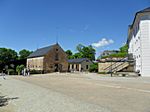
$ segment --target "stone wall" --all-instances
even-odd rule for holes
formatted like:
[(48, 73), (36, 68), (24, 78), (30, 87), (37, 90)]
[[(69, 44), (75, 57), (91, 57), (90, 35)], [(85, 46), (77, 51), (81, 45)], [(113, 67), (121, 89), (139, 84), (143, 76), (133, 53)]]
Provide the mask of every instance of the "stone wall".
[[(93, 63), (91, 61), (87, 60), (85, 62), (84, 60), (81, 64), (81, 67), (83, 71), (89, 71), (90, 67), (90, 65)], [(88, 69), (87, 67), (88, 65)]]
[(59, 70), (57, 71), (64, 72), (68, 71), (68, 67), (67, 56), (66, 54), (60, 46), (54, 46), (50, 52), (45, 55), (44, 58), (44, 71), (49, 72), (55, 72), (56, 67), (55, 66), (57, 63), (59, 67)]

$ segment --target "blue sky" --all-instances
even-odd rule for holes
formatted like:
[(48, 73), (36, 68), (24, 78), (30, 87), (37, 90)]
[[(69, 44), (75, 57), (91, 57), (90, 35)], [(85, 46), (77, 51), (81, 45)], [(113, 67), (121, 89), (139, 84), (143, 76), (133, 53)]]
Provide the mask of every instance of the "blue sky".
[(0, 0), (0, 47), (6, 47), (11, 48), (17, 51), (24, 49), (35, 50), (38, 48), (50, 45), (56, 43), (56, 38), (58, 35), (58, 40), (60, 44), (65, 50), (70, 49), (75, 52), (76, 45), (80, 43), (86, 45), (96, 45), (97, 57), (100, 53), (100, 52), (106, 49), (118, 49), (122, 44), (126, 42), (128, 25), (132, 23), (135, 13), (140, 10), (150, 6), (150, 0)]

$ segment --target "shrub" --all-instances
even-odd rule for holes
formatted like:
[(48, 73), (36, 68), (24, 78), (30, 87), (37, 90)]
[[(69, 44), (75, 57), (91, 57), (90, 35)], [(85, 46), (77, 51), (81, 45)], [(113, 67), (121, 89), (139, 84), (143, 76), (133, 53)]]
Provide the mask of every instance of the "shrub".
[(126, 52), (122, 53), (120, 52), (116, 54), (112, 54), (108, 56), (103, 56), (102, 59), (109, 58), (123, 58), (127, 57), (127, 53)]
[(98, 63), (92, 63), (94, 64), (90, 65), (89, 72), (98, 72)]
[(98, 74), (108, 74), (105, 72), (98, 72)]
[(30, 74), (42, 74), (44, 72), (41, 70), (32, 70), (31, 69)]
[(26, 67), (23, 65), (19, 65), (16, 67), (16, 71), (18, 72), (18, 75), (20, 75), (22, 70)]
[(16, 75), (17, 74), (14, 69), (8, 69), (7, 71), (8, 75)]

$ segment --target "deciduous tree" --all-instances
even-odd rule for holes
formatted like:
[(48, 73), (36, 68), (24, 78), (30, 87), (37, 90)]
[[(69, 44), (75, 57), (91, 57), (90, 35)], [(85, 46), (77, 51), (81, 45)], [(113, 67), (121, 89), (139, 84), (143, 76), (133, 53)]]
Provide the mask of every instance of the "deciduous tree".
[(19, 59), (22, 60), (20, 59), (25, 59), (33, 52), (25, 49), (24, 49), (20, 51), (19, 52)]
[(4, 48), (0, 48), (0, 64), (5, 64), (11, 61), (13, 61), (17, 59), (17, 52), (15, 50)]

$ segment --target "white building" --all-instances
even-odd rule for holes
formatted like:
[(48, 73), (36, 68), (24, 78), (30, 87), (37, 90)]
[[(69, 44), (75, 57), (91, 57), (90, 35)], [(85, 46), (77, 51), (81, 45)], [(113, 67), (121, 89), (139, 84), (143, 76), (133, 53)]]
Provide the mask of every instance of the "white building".
[(143, 10), (136, 13), (135, 16), (134, 20), (132, 24), (132, 25), (129, 26), (128, 34), (128, 38), (127, 42), (129, 46), (129, 50), (128, 52), (133, 54), (133, 58), (135, 59), (135, 71), (140, 71), (140, 74), (143, 76), (150, 76), (150, 7), (148, 8), (147, 8)]

